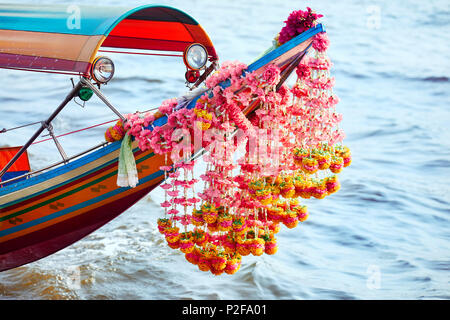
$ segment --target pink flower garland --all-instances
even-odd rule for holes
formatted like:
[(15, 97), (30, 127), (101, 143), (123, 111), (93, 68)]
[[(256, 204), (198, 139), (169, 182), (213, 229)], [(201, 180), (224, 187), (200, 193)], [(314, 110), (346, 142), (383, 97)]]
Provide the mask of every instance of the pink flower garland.
[[(280, 79), (280, 69), (272, 63), (260, 74), (246, 72), (247, 66), (239, 62), (225, 62), (220, 69), (205, 81), (210, 90), (198, 99), (194, 108), (176, 110), (176, 99), (166, 100), (158, 110), (169, 118), (164, 127), (152, 126), (155, 118), (150, 115), (128, 114), (127, 128), (139, 143), (139, 147), (144, 150), (153, 149), (155, 153), (166, 155), (166, 163), (159, 168), (165, 172), (166, 182), (161, 185), (166, 199), (160, 204), (165, 212), (165, 218), (158, 221), (158, 228), (165, 236), (169, 247), (182, 250), (189, 262), (197, 264), (201, 271), (210, 271), (216, 275), (226, 272), (231, 274), (237, 271), (242, 256), (249, 255), (274, 254), (277, 249), (275, 235), (282, 225), (292, 229), (307, 218), (306, 206), (300, 204), (298, 198), (314, 198), (321, 199), (337, 191), (340, 187), (335, 175), (352, 162), (348, 148), (336, 144), (342, 141), (345, 135), (338, 125), (343, 116), (334, 110), (339, 99), (333, 92), (334, 78), (330, 77), (331, 62), (325, 53), (330, 43), (325, 33), (314, 36), (313, 43), (314, 55), (304, 59), (296, 69), (297, 81), (291, 89), (285, 83), (277, 89)], [(173, 135), (178, 129), (202, 139), (202, 145), (208, 152), (203, 158), (207, 168), (199, 177), (204, 189), (200, 192), (195, 191), (199, 181), (194, 178), (194, 163), (188, 160), (194, 146), (189, 146), (185, 159), (170, 166), (168, 155), (179, 147), (180, 139)], [(306, 11), (295, 11), (289, 16), (278, 40), (283, 43), (314, 25), (321, 16), (314, 13), (309, 7)], [(247, 116), (242, 111), (256, 100), (259, 104), (257, 110)], [(235, 162), (233, 156), (243, 143), (245, 147), (245, 155)]]

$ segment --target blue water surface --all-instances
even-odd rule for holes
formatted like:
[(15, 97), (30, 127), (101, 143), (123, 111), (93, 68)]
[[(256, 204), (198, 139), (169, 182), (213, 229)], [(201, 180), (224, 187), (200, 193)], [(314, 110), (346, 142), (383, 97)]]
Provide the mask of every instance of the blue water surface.
[[(236, 275), (215, 277), (186, 262), (182, 254), (168, 248), (156, 227), (156, 220), (163, 214), (159, 206), (164, 194), (157, 189), (112, 222), (75, 244), (45, 259), (0, 274), (0, 299), (450, 299), (450, 129), (450, 3), (446, 1), (381, 1), (200, 1), (159, 1), (183, 10), (198, 21), (210, 35), (221, 61), (234, 60), (250, 63), (269, 46), (291, 11), (310, 7), (325, 16), (321, 19), (331, 39), (329, 54), (334, 64), (332, 72), (336, 79), (335, 91), (341, 100), (337, 108), (344, 116), (342, 127), (347, 135), (344, 143), (352, 149), (353, 163), (340, 175), (341, 191), (323, 200), (307, 201), (310, 217), (304, 224), (292, 230), (282, 230), (278, 235), (279, 250), (275, 256), (246, 257), (240, 271)], [(114, 56), (118, 73), (103, 91), (123, 113), (157, 107), (162, 100), (180, 95), (185, 91), (183, 63), (175, 58), (125, 56)], [(0, 129), (45, 119), (72, 86), (68, 77), (35, 73), (0, 70)], [(55, 123), (55, 131), (63, 133), (115, 118), (113, 114), (94, 99), (83, 108), (72, 102)], [(101, 141), (105, 126), (61, 138), (61, 142), (70, 154)], [(53, 144), (41, 143), (30, 148), (31, 161), (36, 167), (59, 159)], [(0, 145), (22, 145), (35, 128), (29, 127), (16, 134), (0, 135)], [(102, 1), (101, 5), (142, 5), (143, 1)], [(79, 0), (80, 5), (93, 2)]]

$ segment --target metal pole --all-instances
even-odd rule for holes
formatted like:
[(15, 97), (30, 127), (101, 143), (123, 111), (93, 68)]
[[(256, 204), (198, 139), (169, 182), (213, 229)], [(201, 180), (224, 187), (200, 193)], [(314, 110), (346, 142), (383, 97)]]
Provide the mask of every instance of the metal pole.
[(41, 126), (35, 133), (28, 141), (0, 172), (0, 179), (7, 171), (17, 160), (28, 148), (39, 135), (46, 129), (51, 122), (63, 109), (67, 104), (69, 102), (77, 95), (82, 86), (81, 80), (70, 92), (63, 101), (47, 120), (43, 122)]
[(119, 116), (123, 123), (125, 123), (126, 119), (109, 101), (98, 88), (93, 85), (90, 81), (84, 78), (80, 78), (82, 79), (80, 80), (83, 84), (88, 86), (91, 90), (92, 89), (95, 94), (112, 110), (115, 114)]
[(53, 139), (56, 146), (59, 152), (62, 157), (64, 162), (67, 162), (68, 157), (67, 156), (63, 148), (62, 147), (54, 134), (52, 125), (50, 124), (49, 124), (46, 129), (47, 129), (52, 139)]

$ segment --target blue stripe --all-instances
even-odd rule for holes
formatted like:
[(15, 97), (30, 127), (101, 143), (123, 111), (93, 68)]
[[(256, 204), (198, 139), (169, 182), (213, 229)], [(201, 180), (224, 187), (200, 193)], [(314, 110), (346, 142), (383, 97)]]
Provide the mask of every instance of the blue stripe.
[[(194, 19), (185, 13), (169, 6), (159, 5), (144, 5), (134, 8), (128, 8), (113, 6), (104, 6), (100, 7), (83, 5), (32, 5), (0, 4), (0, 29), (53, 33), (71, 34), (92, 36), (93, 35), (103, 35), (107, 36), (118, 23), (130, 15), (136, 12), (147, 8), (156, 7), (161, 7), (182, 13), (193, 21), (198, 24)], [(73, 19), (80, 18), (79, 29)]]
[[(23, 181), (18, 182), (6, 187), (0, 189), (0, 196), (7, 194), (11, 192), (26, 188), (40, 183), (60, 175), (64, 174), (69, 171), (74, 170), (86, 164), (96, 160), (120, 148), (121, 142), (119, 141), (110, 144), (83, 157), (75, 160), (74, 161), (57, 168), (30, 178)], [(3, 203), (0, 208), (4, 206)]]
[[(131, 189), (131, 187), (122, 187), (114, 190), (105, 194), (89, 200), (71, 207), (37, 219), (2, 231), (0, 231), (0, 237), (1, 237), (23, 230), (40, 224), (62, 216), (96, 203), (104, 200)], [(164, 175), (164, 171), (159, 170), (151, 175), (141, 179), (138, 186), (142, 184), (162, 176)]]
[(319, 24), (315, 27), (311, 28), (294, 38), (285, 43), (281, 46), (277, 48), (253, 63), (248, 67), (247, 72), (251, 72), (259, 69), (278, 57), (290, 50), (317, 34), (324, 31), (322, 24)]
[(58, 188), (71, 182), (90, 174), (111, 164), (118, 160), (114, 159), (102, 165), (84, 173), (73, 178), (65, 181), (61, 183), (42, 190), (36, 193), (30, 195), (5, 204), (0, 205), (0, 209), (2, 209), (10, 206), (20, 202), (25, 201), (31, 198), (38, 196), (47, 192), (50, 190)]
[[(65, 181), (57, 185), (51, 186), (50, 188), (44, 189), (36, 193), (30, 195), (5, 204), (0, 205), (0, 209), (2, 209), (23, 201), (25, 201), (29, 199), (40, 195), (41, 194), (48, 192), (50, 190), (55, 189), (59, 187), (81, 178), (92, 173), (105, 167), (119, 160), (117, 159), (113, 159), (89, 171), (84, 172), (84, 173), (73, 178)], [(133, 150), (133, 153), (135, 153), (139, 150), (137, 148)], [(153, 154), (151, 157), (155, 156)]]
[[(1, 181), (5, 183), (1, 186), (4, 187), (7, 185), (15, 183), (14, 181), (12, 182), (6, 182), (6, 181), (23, 175), (29, 172), (29, 170), (24, 170), (20, 171), (11, 171), (4, 173), (4, 175), (0, 178), (0, 182)], [(25, 179), (26, 178), (22, 178), (18, 180), (20, 181)]]
[[(91, 7), (78, 5), (74, 6), (67, 5), (63, 6), (53, 5), (22, 5), (2, 4), (0, 7), (0, 29), (39, 32), (84, 35), (92, 36), (93, 35), (104, 35), (111, 25), (115, 25), (116, 20), (129, 10), (127, 8), (105, 7), (100, 10), (95, 10)], [(76, 23), (79, 17), (79, 29)]]

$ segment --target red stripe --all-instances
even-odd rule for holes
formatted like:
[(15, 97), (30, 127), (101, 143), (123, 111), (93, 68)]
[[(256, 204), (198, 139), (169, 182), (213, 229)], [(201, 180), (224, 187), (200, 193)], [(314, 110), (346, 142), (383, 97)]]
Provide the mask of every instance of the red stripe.
[[(137, 49), (150, 50), (173, 51), (183, 52), (187, 47), (192, 44), (192, 42), (174, 41), (161, 40), (153, 39), (144, 39), (140, 38), (126, 37), (113, 36), (109, 35), (105, 40), (102, 45), (102, 47), (111, 47), (120, 48)], [(208, 54), (214, 57), (216, 56), (215, 50), (212, 46), (206, 45), (203, 42), (208, 52)]]
[(130, 48), (131, 49), (157, 50), (168, 51), (179, 51), (183, 52), (187, 46), (188, 46), (193, 42), (181, 41), (173, 41), (152, 39), (148, 39), (128, 37), (115, 36), (109, 35), (105, 40), (102, 45), (102, 47)]
[(152, 21), (144, 20), (124, 19), (110, 32), (109, 36), (133, 37), (147, 39), (155, 39), (173, 41), (179, 41), (194, 42), (194, 39), (188, 30), (182, 23), (178, 22)]

